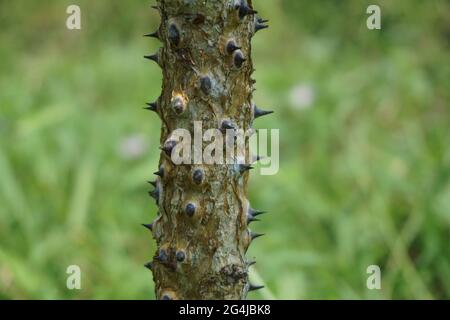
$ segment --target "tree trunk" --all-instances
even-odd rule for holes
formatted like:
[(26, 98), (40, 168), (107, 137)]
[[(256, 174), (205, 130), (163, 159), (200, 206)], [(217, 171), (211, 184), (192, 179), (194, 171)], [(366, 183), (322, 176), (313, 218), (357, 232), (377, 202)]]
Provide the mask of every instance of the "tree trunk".
[[(157, 299), (244, 299), (249, 290), (260, 288), (249, 284), (248, 269), (252, 263), (246, 259), (245, 254), (252, 240), (259, 235), (251, 232), (247, 225), (261, 212), (251, 209), (247, 196), (247, 185), (250, 163), (209, 165), (200, 163), (175, 165), (170, 155), (176, 145), (172, 135), (175, 129), (184, 128), (194, 136), (194, 121), (202, 121), (203, 132), (210, 128), (227, 129), (239, 128), (245, 130), (250, 129), (254, 118), (265, 113), (255, 107), (251, 100), (254, 82), (251, 78), (253, 71), (251, 56), (251, 39), (258, 30), (267, 27), (252, 8), (251, 0), (158, 0), (158, 5), (154, 7), (161, 14), (161, 25), (157, 31), (146, 36), (158, 38), (164, 46), (154, 55), (145, 56), (157, 63), (163, 70), (162, 94), (155, 103), (148, 103), (148, 109), (156, 112), (162, 120), (161, 143), (161, 156), (156, 181), (151, 182), (156, 188), (151, 194), (156, 200), (159, 207), (159, 213), (153, 223), (145, 226), (152, 230), (158, 249), (152, 262), (145, 265), (153, 271)], [(192, 148), (192, 155), (199, 150)], [(244, 144), (248, 148), (248, 138)]]

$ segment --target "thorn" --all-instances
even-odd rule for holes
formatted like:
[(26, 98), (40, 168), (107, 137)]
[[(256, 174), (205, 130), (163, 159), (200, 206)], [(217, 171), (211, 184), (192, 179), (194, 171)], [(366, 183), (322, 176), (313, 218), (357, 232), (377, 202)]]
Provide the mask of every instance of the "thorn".
[(172, 23), (171, 23), (168, 30), (168, 38), (171, 43), (175, 46), (178, 46), (180, 42), (180, 32), (176, 24)]
[(158, 259), (160, 262), (164, 263), (168, 261), (168, 256), (166, 250), (162, 249), (160, 249), (159, 252), (158, 256), (155, 258)]
[(157, 54), (149, 55), (144, 56), (144, 58), (151, 60), (155, 62), (159, 65), (159, 55), (156, 53)]
[(252, 169), (254, 169), (254, 167), (250, 165), (242, 164), (238, 164), (238, 170), (240, 174), (244, 174), (243, 173)]
[(164, 167), (161, 165), (158, 171), (154, 172), (154, 174), (162, 178), (163, 178), (164, 174)]
[(149, 263), (144, 264), (144, 267), (152, 271), (153, 270), (153, 266), (152, 262), (147, 262)]
[(180, 114), (184, 112), (185, 108), (185, 103), (183, 98), (179, 94), (172, 99), (172, 103), (171, 104), (176, 114)]
[(234, 56), (233, 58), (234, 64), (237, 68), (241, 68), (243, 64), (246, 60), (243, 55), (242, 51), (240, 50), (238, 50), (234, 52)]
[(258, 23), (263, 24), (268, 23), (269, 21), (268, 19), (264, 19), (260, 17), (258, 17), (257, 20)]
[(256, 23), (255, 26), (255, 33), (259, 31), (264, 29), (269, 28), (269, 26), (264, 24), (258, 23)]
[(246, 16), (248, 15), (257, 14), (258, 12), (249, 7), (247, 3), (243, 0), (241, 0), (239, 4), (234, 7), (238, 10), (239, 10), (239, 18), (242, 19)]
[(176, 258), (178, 262), (183, 262), (185, 259), (185, 253), (182, 251), (178, 251), (176, 254)]
[(147, 107), (144, 108), (144, 109), (152, 111), (157, 112), (157, 102), (154, 102), (150, 103), (146, 103)]
[(256, 260), (251, 260), (253, 261), (248, 261), (247, 264), (248, 268), (249, 267), (253, 265), (256, 264)]
[(149, 223), (151, 224), (142, 224), (142, 226), (143, 226), (148, 229), (148, 230), (153, 231), (153, 223)]
[(262, 285), (254, 285), (251, 283), (250, 282), (249, 287), (248, 291), (250, 291), (248, 292), (258, 290), (264, 288), (264, 286)]
[(163, 147), (159, 148), (163, 151), (170, 157), (172, 153), (173, 147), (174, 149), (177, 144), (177, 142), (173, 140), (169, 140), (165, 142)]
[(156, 5), (152, 5), (151, 8), (152, 8), (159, 11), (159, 7)]
[(251, 239), (252, 241), (257, 238), (262, 236), (265, 234), (262, 234), (250, 232)]
[(160, 193), (159, 188), (156, 188), (156, 189), (150, 192), (149, 191), (149, 195), (153, 198), (158, 201)]
[(187, 205), (185, 209), (186, 214), (190, 217), (191, 217), (195, 214), (196, 208), (196, 206), (194, 204), (191, 203), (187, 204)]
[(254, 119), (267, 115), (274, 113), (274, 111), (267, 111), (260, 109), (255, 105), (254, 106)]
[(249, 214), (247, 214), (247, 225), (248, 225), (252, 222), (256, 222), (261, 220), (259, 219), (258, 219), (253, 216)]
[(256, 210), (250, 207), (249, 207), (248, 211), (248, 215), (250, 215), (254, 217), (255, 217), (262, 214), (267, 213), (264, 211)]
[(228, 129), (235, 129), (236, 127), (235, 123), (234, 125), (230, 120), (223, 120), (221, 124), (221, 129), (222, 131), (226, 131)]
[(226, 46), (226, 52), (231, 55), (235, 51), (241, 49), (241, 47), (237, 46), (234, 40), (232, 39), (230, 40), (229, 40)]
[(205, 95), (207, 95), (210, 93), (212, 86), (211, 79), (207, 76), (203, 76), (205, 77), (200, 78), (200, 88)]
[(157, 184), (157, 182), (155, 181), (147, 181), (148, 183), (152, 185), (152, 186), (156, 188)]
[(198, 169), (194, 171), (193, 176), (193, 180), (197, 185), (198, 183), (198, 185), (202, 183), (204, 174), (203, 175), (203, 170), (199, 169)]
[(153, 38), (160, 39), (159, 35), (158, 30), (152, 33), (146, 34), (145, 33), (144, 37), (149, 37)]

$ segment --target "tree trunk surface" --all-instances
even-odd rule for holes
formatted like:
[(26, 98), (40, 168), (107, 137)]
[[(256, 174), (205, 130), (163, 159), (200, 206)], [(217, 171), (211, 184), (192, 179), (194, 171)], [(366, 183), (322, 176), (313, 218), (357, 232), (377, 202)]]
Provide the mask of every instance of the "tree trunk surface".
[[(161, 25), (155, 33), (148, 35), (159, 39), (163, 45), (155, 55), (146, 57), (158, 63), (163, 73), (162, 94), (149, 108), (158, 113), (162, 121), (161, 140), (161, 156), (154, 189), (151, 194), (156, 200), (159, 207), (158, 217), (147, 227), (151, 228), (158, 247), (152, 262), (148, 266), (153, 272), (157, 299), (245, 299), (249, 290), (253, 289), (248, 280), (249, 261), (244, 256), (255, 235), (248, 227), (253, 214), (259, 214), (251, 209), (247, 196), (248, 167), (244, 165), (216, 164), (212, 165), (199, 163), (175, 165), (169, 156), (174, 146), (170, 144), (174, 130), (181, 128), (188, 130), (194, 138), (194, 121), (201, 121), (203, 133), (208, 129), (225, 129), (231, 125), (244, 130), (249, 130), (255, 117), (252, 96), (254, 81), (250, 78), (253, 71), (251, 55), (251, 40), (260, 21), (253, 10), (251, 1), (231, 0), (158, 0), (156, 8), (161, 16)], [(202, 147), (209, 145), (203, 141)], [(192, 154), (198, 151), (192, 148)]]

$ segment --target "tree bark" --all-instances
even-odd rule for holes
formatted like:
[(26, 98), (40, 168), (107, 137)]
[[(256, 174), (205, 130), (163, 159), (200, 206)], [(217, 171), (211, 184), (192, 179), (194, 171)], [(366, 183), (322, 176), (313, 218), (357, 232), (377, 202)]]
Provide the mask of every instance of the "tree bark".
[(187, 164), (175, 165), (169, 156), (174, 147), (171, 136), (175, 129), (184, 128), (194, 136), (194, 121), (202, 121), (202, 131), (212, 128), (224, 129), (233, 127), (249, 130), (255, 117), (255, 107), (252, 102), (252, 96), (254, 81), (250, 78), (253, 71), (251, 55), (251, 39), (256, 31), (266, 27), (253, 10), (251, 0), (158, 0), (156, 8), (161, 16), (161, 25), (155, 33), (147, 35), (159, 39), (163, 45), (157, 53), (146, 57), (158, 63), (163, 73), (162, 93), (156, 102), (148, 104), (148, 109), (156, 112), (162, 120), (161, 141), (161, 156), (156, 181), (152, 182), (156, 189), (151, 194), (156, 200), (159, 207), (159, 214), (152, 224), (146, 225), (152, 231), (158, 247), (152, 262), (145, 265), (153, 271), (157, 299), (244, 299), (249, 291), (257, 288), (248, 282), (248, 269), (251, 264), (245, 257), (248, 247), (257, 234), (251, 232), (247, 225), (261, 212), (251, 209), (247, 196), (247, 184), (250, 167), (248, 161), (244, 164)]

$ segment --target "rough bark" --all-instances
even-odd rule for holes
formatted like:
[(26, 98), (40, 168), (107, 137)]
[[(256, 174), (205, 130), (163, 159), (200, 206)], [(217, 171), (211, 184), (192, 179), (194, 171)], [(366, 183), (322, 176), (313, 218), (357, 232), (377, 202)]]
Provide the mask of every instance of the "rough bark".
[(250, 78), (253, 71), (251, 56), (251, 39), (258, 29), (266, 27), (253, 10), (251, 1), (219, 0), (158, 0), (156, 8), (161, 16), (161, 25), (155, 33), (147, 35), (159, 39), (163, 45), (157, 53), (146, 57), (158, 63), (163, 73), (162, 94), (155, 103), (149, 103), (148, 109), (156, 112), (162, 120), (161, 141), (161, 157), (154, 191), (150, 193), (156, 200), (159, 207), (158, 217), (148, 227), (152, 231), (158, 247), (152, 262), (146, 265), (153, 271), (157, 299), (244, 299), (248, 291), (257, 288), (248, 282), (248, 269), (251, 264), (244, 256), (255, 234), (247, 226), (259, 212), (252, 210), (247, 197), (248, 163), (238, 165), (174, 164), (169, 156), (174, 146), (170, 137), (175, 129), (184, 128), (194, 134), (194, 121), (202, 121), (202, 129), (235, 127), (247, 130), (251, 128), (255, 115), (255, 107), (252, 102), (252, 96), (254, 81)]

